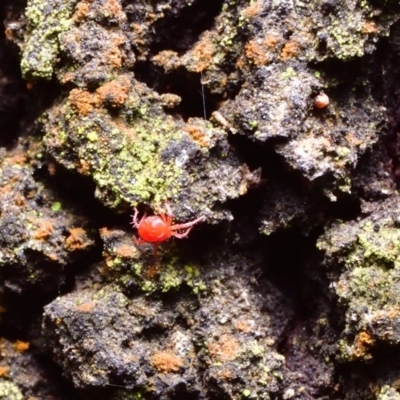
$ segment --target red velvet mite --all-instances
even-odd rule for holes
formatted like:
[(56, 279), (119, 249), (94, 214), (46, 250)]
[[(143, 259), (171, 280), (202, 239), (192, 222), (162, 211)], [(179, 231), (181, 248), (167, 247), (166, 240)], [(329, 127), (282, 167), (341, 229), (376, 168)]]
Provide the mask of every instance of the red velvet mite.
[(135, 208), (132, 223), (134, 227), (138, 230), (139, 239), (134, 239), (137, 244), (149, 243), (153, 244), (155, 253), (159, 244), (164, 241), (169, 239), (172, 236), (180, 239), (187, 237), (194, 225), (204, 220), (203, 216), (196, 219), (195, 220), (180, 224), (173, 224), (173, 216), (172, 211), (168, 203), (165, 203), (165, 211), (160, 209), (159, 214), (160, 215), (148, 216), (145, 213), (139, 221), (138, 217), (139, 211)]

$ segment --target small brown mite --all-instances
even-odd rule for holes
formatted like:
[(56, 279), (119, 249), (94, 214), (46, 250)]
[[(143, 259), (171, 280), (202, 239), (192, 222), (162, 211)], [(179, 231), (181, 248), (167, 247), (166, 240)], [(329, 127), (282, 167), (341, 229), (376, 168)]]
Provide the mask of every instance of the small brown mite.
[(325, 93), (321, 93), (315, 97), (314, 101), (314, 105), (315, 107), (320, 109), (325, 108), (329, 105), (329, 98)]

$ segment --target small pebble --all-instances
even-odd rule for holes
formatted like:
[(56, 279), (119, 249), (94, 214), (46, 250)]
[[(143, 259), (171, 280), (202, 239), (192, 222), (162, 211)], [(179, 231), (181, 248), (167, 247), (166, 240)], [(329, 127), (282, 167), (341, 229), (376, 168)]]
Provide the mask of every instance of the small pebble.
[(315, 107), (320, 109), (325, 108), (329, 105), (329, 98), (325, 93), (321, 93), (315, 97), (314, 102)]

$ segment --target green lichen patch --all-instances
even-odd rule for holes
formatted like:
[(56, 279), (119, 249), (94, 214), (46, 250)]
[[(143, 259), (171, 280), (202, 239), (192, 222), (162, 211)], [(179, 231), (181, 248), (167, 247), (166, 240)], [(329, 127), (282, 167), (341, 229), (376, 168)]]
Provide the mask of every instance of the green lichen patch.
[(234, 387), (236, 396), (244, 395), (255, 397), (259, 397), (263, 398), (270, 393), (278, 392), (279, 388), (279, 384), (282, 379), (282, 369), (285, 358), (280, 354), (276, 352), (268, 345), (268, 341), (258, 340), (252, 340), (247, 343), (238, 335), (232, 335), (226, 334), (221, 336), (217, 340), (210, 338), (207, 342), (207, 346), (210, 364), (207, 378), (210, 382), (217, 381), (222, 393), (231, 386), (226, 382), (235, 374), (234, 366), (248, 364), (252, 366), (252, 378), (246, 377), (242, 384)]
[(384, 385), (379, 391), (376, 398), (378, 400), (400, 400), (400, 394), (398, 390), (394, 387), (389, 385)]
[(71, 24), (71, 17), (77, 0), (69, 0), (65, 1), (57, 0), (29, 0), (25, 12), (26, 17), (28, 21), (28, 30), (27, 37), (23, 46), (23, 51), (21, 63), (21, 68), (23, 76), (27, 79), (51, 79), (59, 52), (59, 38), (62, 32), (68, 30)]
[[(51, 79), (54, 73), (62, 83), (73, 81), (83, 86), (89, 82), (110, 80), (115, 72), (121, 69), (123, 62), (127, 68), (133, 65), (135, 58), (134, 54), (126, 51), (130, 49), (130, 41), (121, 30), (109, 29), (109, 25), (125, 25), (126, 17), (119, 2), (107, 2), (97, 1), (88, 3), (75, 0), (29, 0), (25, 11), (25, 15), (28, 21), (28, 26), (24, 41), (21, 45), (23, 53), (21, 63), (22, 75), (27, 79)], [(58, 68), (56, 67), (60, 54), (66, 62)]]
[[(121, 205), (123, 201), (129, 204), (135, 204), (139, 202), (153, 202), (158, 205), (165, 199), (174, 197), (179, 191), (181, 187), (180, 179), (183, 175), (183, 170), (173, 159), (162, 156), (169, 143), (179, 143), (184, 141), (184, 135), (172, 120), (162, 120), (159, 116), (152, 120), (146, 117), (136, 123), (134, 127), (128, 125), (123, 121), (116, 121), (103, 109), (99, 109), (89, 115), (81, 115), (74, 111), (74, 104), (70, 101), (65, 103), (57, 120), (51, 120), (51, 125), (57, 124), (54, 128), (49, 126), (46, 141), (53, 156), (62, 164), (68, 163), (68, 167), (76, 169), (84, 174), (92, 176), (97, 186), (97, 196), (103, 200), (106, 204), (114, 208)], [(74, 164), (70, 162), (66, 153), (74, 155)], [(142, 109), (133, 110), (133, 112), (146, 113), (144, 104)], [(126, 102), (132, 101), (132, 97)]]
[[(378, 37), (388, 35), (391, 25), (399, 18), (394, 11), (396, 6), (394, 2), (382, 2), (378, 4), (368, 0), (358, 1), (349, 0), (338, 3), (319, 3), (315, 2), (290, 4), (283, 5), (278, 3), (271, 6), (265, 16), (265, 5), (260, 1), (254, 2), (240, 11), (240, 18), (244, 26), (256, 37), (252, 39), (253, 44), (265, 49), (267, 63), (279, 60), (286, 62), (291, 59), (321, 61), (327, 58), (349, 59), (361, 56), (375, 49)], [(283, 30), (289, 26), (296, 26), (289, 38), (285, 37)], [(290, 18), (280, 18), (279, 13), (284, 7)], [(247, 51), (247, 57), (254, 60), (254, 55), (258, 53), (253, 48), (253, 52)]]
[(371, 350), (379, 340), (393, 345), (400, 343), (399, 329), (400, 325), (400, 232), (398, 220), (399, 211), (398, 198), (394, 198), (384, 202), (375, 210), (373, 215), (355, 223), (339, 223), (330, 228), (319, 241), (318, 246), (326, 252), (326, 263), (338, 263), (344, 267), (344, 271), (333, 287), (341, 303), (347, 307), (346, 318), (346, 326), (340, 346), (341, 355), (346, 359), (362, 358), (367, 359), (371, 357)]
[(118, 284), (126, 290), (136, 289), (146, 293), (159, 292), (165, 293), (174, 290), (178, 290), (182, 287), (190, 287), (194, 294), (200, 294), (206, 290), (206, 286), (202, 278), (199, 267), (193, 264), (183, 264), (178, 257), (172, 254), (177, 251), (173, 249), (173, 244), (171, 241), (164, 244), (157, 251), (157, 258), (156, 258), (151, 244), (147, 245), (138, 246), (134, 244), (133, 232), (129, 234), (119, 230), (102, 229), (100, 233), (104, 244), (103, 256), (106, 262), (107, 268), (104, 273), (114, 282)]
[[(350, 1), (344, 2), (341, 12), (334, 12), (329, 17), (330, 22), (329, 26), (321, 27), (319, 32), (324, 32), (328, 35), (326, 43), (328, 49), (336, 57), (340, 59), (348, 59), (362, 56), (368, 51), (375, 48), (377, 40), (379, 36), (388, 36), (390, 27), (396, 20), (396, 16), (389, 13), (381, 15), (373, 2), (366, 0), (357, 2)], [(388, 8), (391, 6), (387, 3)]]
[(0, 399), (9, 400), (23, 400), (23, 395), (17, 385), (16, 385), (12, 382), (7, 380), (1, 379), (0, 382)]
[(45, 127), (45, 141), (48, 151), (55, 160), (66, 167), (92, 177), (96, 185), (96, 196), (107, 206), (121, 210), (130, 205), (141, 203), (149, 204), (155, 210), (167, 200), (175, 202), (176, 214), (187, 218), (202, 209), (207, 209), (209, 216), (215, 203), (239, 196), (248, 189), (239, 161), (227, 151), (226, 133), (203, 120), (192, 119), (185, 123), (167, 116), (163, 110), (163, 101), (158, 94), (134, 80), (131, 75), (123, 75), (99, 87), (95, 92), (78, 89), (74, 89), (63, 103), (49, 111)]

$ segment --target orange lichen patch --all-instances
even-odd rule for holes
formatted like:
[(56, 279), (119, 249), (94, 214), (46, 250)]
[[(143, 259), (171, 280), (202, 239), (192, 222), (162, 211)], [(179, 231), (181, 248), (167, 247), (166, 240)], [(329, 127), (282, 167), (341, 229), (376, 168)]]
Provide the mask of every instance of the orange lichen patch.
[(236, 321), (235, 321), (234, 325), (236, 329), (237, 330), (241, 332), (247, 333), (252, 331), (252, 326), (248, 321), (242, 320), (238, 320)]
[(362, 30), (363, 33), (366, 34), (376, 33), (378, 30), (376, 25), (375, 22), (371, 21), (367, 22), (366, 22), (363, 27)]
[(84, 116), (88, 115), (92, 111), (94, 107), (98, 106), (99, 102), (97, 95), (81, 89), (73, 89), (69, 94), (69, 101), (72, 107), (76, 109), (78, 113)]
[(29, 199), (34, 199), (36, 195), (37, 191), (36, 190), (32, 190), (30, 191), (26, 194), (26, 198)]
[(281, 38), (281, 37), (278, 33), (270, 32), (266, 34), (264, 41), (265, 46), (268, 48), (274, 48), (279, 42)]
[(363, 142), (364, 141), (360, 139), (355, 136), (354, 133), (351, 132), (346, 135), (346, 139), (348, 142), (350, 144), (354, 146), (358, 146), (362, 144)]
[(253, 3), (247, 7), (243, 10), (243, 15), (248, 18), (251, 19), (255, 17), (257, 15), (262, 11), (262, 1), (258, 0), (257, 1)]
[(36, 230), (33, 233), (33, 238), (39, 240), (48, 239), (46, 238), (50, 237), (53, 231), (53, 227), (52, 223), (48, 220), (43, 219), (38, 221)]
[(49, 253), (47, 256), (50, 260), (55, 261), (59, 260), (58, 259), (58, 256), (54, 253)]
[(17, 165), (22, 165), (26, 164), (27, 158), (27, 154), (23, 152), (18, 152), (9, 159), (9, 161), (12, 165), (19, 164)]
[(18, 340), (14, 343), (13, 342), (13, 347), (15, 350), (19, 352), (23, 352), (29, 349), (30, 345), (30, 343), (29, 342), (25, 342)]
[(73, 228), (69, 230), (70, 234), (66, 239), (65, 242), (66, 247), (70, 250), (80, 250), (86, 248), (89, 244), (90, 243), (86, 234), (86, 231), (82, 228)]
[(105, 15), (113, 16), (117, 16), (121, 14), (122, 10), (120, 2), (117, 0), (108, 0), (102, 5), (101, 10), (101, 12)]
[(231, 361), (236, 358), (239, 348), (239, 342), (233, 337), (229, 335), (223, 335), (217, 342), (213, 342), (208, 345), (208, 350), (211, 357), (221, 362)]
[(86, 175), (89, 174), (90, 168), (90, 164), (85, 160), (81, 160), (83, 159), (79, 160), (79, 164), (77, 170), (80, 174)]
[(9, 193), (13, 190), (13, 186), (15, 186), (11, 183), (7, 183), (9, 184), (4, 185), (0, 190), (1, 195), (5, 195)]
[(158, 66), (162, 67), (166, 72), (170, 72), (180, 66), (180, 59), (177, 52), (170, 50), (164, 50), (159, 53), (152, 58), (152, 61)]
[[(137, 23), (133, 23), (129, 25), (133, 33), (137, 35), (141, 35), (141, 34), (145, 33), (146, 30), (145, 30), (143, 25)], [(144, 42), (142, 42), (139, 44), (144, 44)]]
[(387, 314), (388, 317), (392, 319), (397, 318), (399, 314), (400, 310), (396, 307), (390, 307), (390, 308), (386, 310)]
[(238, 59), (235, 65), (236, 65), (236, 68), (241, 69), (245, 66), (246, 62), (245, 64), (245, 58), (243, 54), (238, 58)]
[(94, 301), (89, 301), (91, 302), (84, 303), (80, 305), (79, 304), (76, 308), (77, 311), (86, 312), (90, 312), (95, 308), (96, 304), (96, 302)]
[(8, 376), (9, 371), (9, 367), (7, 366), (0, 366), (0, 377), (3, 377)]
[(300, 47), (298, 42), (294, 40), (293, 40), (286, 42), (281, 52), (281, 59), (284, 61), (288, 60), (288, 59), (296, 57), (299, 53)]
[[(148, 50), (148, 46), (146, 46), (146, 40), (142, 37), (146, 34), (147, 30), (140, 24), (134, 23), (130, 24), (130, 25), (132, 36), (132, 42), (134, 42), (139, 51), (139, 57), (141, 58), (145, 56), (146, 53), (147, 55)], [(150, 24), (146, 25), (150, 27)]]
[(16, 195), (14, 200), (14, 204), (21, 207), (21, 206), (25, 206), (26, 205), (25, 198), (23, 195), (19, 194), (17, 195)]
[(115, 248), (115, 253), (117, 257), (124, 258), (132, 258), (136, 256), (137, 256), (138, 253), (136, 248), (134, 246), (123, 243)]
[(144, 272), (144, 277), (149, 280), (151, 280), (155, 278), (159, 275), (160, 271), (159, 265), (158, 263), (154, 263), (146, 268)]
[[(265, 65), (277, 56), (273, 53), (270, 52), (276, 47), (281, 40), (281, 36), (277, 33), (273, 32), (268, 32), (264, 38), (259, 38), (251, 40), (245, 45), (245, 57), (256, 65), (260, 66)], [(237, 67), (242, 68), (244, 61), (243, 56), (237, 61)]]
[(218, 376), (219, 377), (224, 380), (228, 380), (228, 381), (232, 379), (233, 375), (232, 376), (232, 371), (231, 371), (227, 369), (221, 369), (223, 370), (219, 370), (217, 374)]
[(102, 227), (104, 228), (100, 228), (99, 231), (101, 236), (104, 236), (105, 239), (108, 238), (112, 237), (114, 235), (114, 231), (107, 228), (108, 227)]
[(193, 62), (190, 70), (194, 72), (200, 72), (204, 70), (211, 64), (213, 57), (216, 52), (215, 46), (212, 40), (212, 36), (210, 32), (205, 32), (202, 36), (199, 42), (198, 41), (190, 55)]
[(180, 368), (184, 365), (183, 359), (168, 351), (161, 351), (154, 354), (151, 358), (151, 362), (154, 368), (160, 372), (165, 373), (178, 372)]
[[(112, 268), (114, 265), (114, 257), (109, 253), (105, 251), (104, 250), (103, 255), (104, 261), (107, 267)], [(106, 271), (107, 270), (103, 269), (103, 273), (106, 273)]]
[(74, 80), (75, 78), (75, 73), (69, 71), (63, 74), (60, 74), (60, 82), (64, 84), (65, 84)]
[(208, 137), (206, 133), (200, 128), (194, 125), (189, 124), (184, 127), (184, 131), (188, 133), (192, 138), (195, 141), (202, 146), (206, 146), (205, 147), (209, 146), (210, 142)]
[(110, 46), (109, 44), (108, 49), (105, 53), (105, 62), (108, 64), (117, 68), (121, 68), (122, 64), (122, 60), (123, 56), (119, 47), (121, 44), (125, 43), (125, 39), (126, 40), (124, 36), (120, 34), (114, 33), (113, 35), (112, 33), (110, 40)]
[(245, 45), (245, 51), (247, 58), (254, 62), (254, 64), (259, 66), (261, 65), (265, 65), (268, 63), (268, 59), (266, 55), (266, 49), (263, 42), (262, 43), (259, 39), (255, 39), (250, 41)]
[(73, 20), (76, 21), (80, 21), (86, 18), (90, 10), (91, 4), (94, 1), (92, 0), (84, 0), (80, 2), (76, 5), (75, 11), (73, 16)]
[(14, 37), (14, 33), (13, 30), (8, 27), (7, 27), (4, 32), (5, 32), (6, 38), (11, 41), (13, 41)]
[(119, 76), (118, 78), (112, 81), (105, 84), (97, 89), (96, 92), (100, 101), (103, 102), (106, 100), (116, 106), (120, 106), (124, 104), (128, 97), (131, 87), (131, 83), (130, 79), (126, 76)]
[(354, 348), (353, 353), (355, 357), (360, 358), (368, 358), (372, 357), (368, 354), (369, 349), (374, 345), (375, 341), (375, 339), (370, 336), (367, 332), (360, 332), (356, 337), (354, 343)]
[[(374, 315), (374, 320), (376, 321), (383, 320), (387, 318), (393, 319), (397, 318), (400, 311), (398, 307), (391, 307), (384, 310), (378, 310)], [(371, 284), (368, 286), (372, 287)]]
[(16, 176), (12, 177), (8, 183), (3, 186), (0, 190), (0, 194), (5, 195), (11, 192), (14, 188), (14, 183), (18, 181), (18, 177), (14, 177)]
[(122, 65), (122, 56), (121, 52), (118, 48), (114, 47), (116, 48), (110, 48), (105, 54), (106, 59), (108, 63), (109, 64), (115, 67), (120, 68)]

